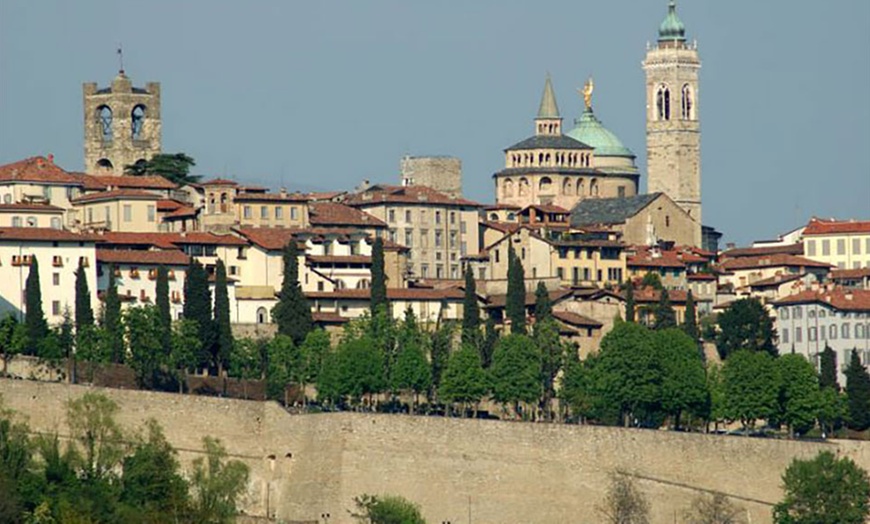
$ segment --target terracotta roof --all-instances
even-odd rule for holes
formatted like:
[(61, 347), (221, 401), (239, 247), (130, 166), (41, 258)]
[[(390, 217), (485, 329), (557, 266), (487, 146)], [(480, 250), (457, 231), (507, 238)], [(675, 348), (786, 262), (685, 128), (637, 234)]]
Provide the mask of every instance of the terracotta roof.
[(522, 210), (520, 206), (508, 204), (497, 204), (493, 205), (485, 206), (483, 209), (487, 211), (502, 210), (510, 210), (517, 211)]
[(851, 220), (847, 221), (825, 220), (812, 218), (803, 232), (803, 236), (841, 234), (859, 233), (870, 234), (870, 220), (860, 221)]
[(235, 202), (307, 202), (307, 198), (299, 193), (239, 193), (234, 198)]
[(178, 250), (118, 250), (96, 249), (96, 258), (98, 262), (118, 264), (166, 265), (173, 265), (180, 266), (189, 264), (189, 256)]
[(321, 312), (311, 312), (312, 319), (315, 323), (324, 324), (343, 324), (349, 322), (350, 319), (343, 317), (339, 313), (325, 312), (319, 311)]
[(90, 193), (71, 200), (72, 204), (81, 203), (95, 202), (107, 200), (122, 200), (126, 199), (147, 200), (156, 200), (161, 199), (161, 196), (149, 191), (133, 189), (118, 189), (109, 191)]
[(167, 212), (174, 211), (186, 205), (174, 199), (162, 199), (157, 202), (157, 211), (162, 212)]
[[(387, 288), (387, 299), (392, 300), (419, 301), (429, 301), (449, 299), (462, 300), (464, 297), (464, 292), (457, 288), (431, 289), (433, 288)], [(305, 296), (311, 299), (370, 300), (370, 289), (342, 289), (329, 292), (306, 292)]]
[(790, 244), (778, 246), (760, 247), (736, 248), (725, 251), (720, 254), (720, 258), (727, 258), (750, 257), (765, 255), (780, 254), (803, 255), (803, 243)]
[(309, 221), (314, 226), (354, 226), (377, 227), (386, 227), (385, 222), (363, 211), (343, 204), (330, 202), (313, 202), (309, 204)]
[(865, 290), (842, 288), (829, 289), (821, 288), (816, 290), (810, 289), (783, 298), (773, 303), (778, 306), (807, 303), (821, 302), (841, 311), (870, 311), (870, 290)]
[(172, 233), (138, 233), (116, 232), (104, 232), (92, 236), (98, 244), (123, 245), (135, 245), (152, 246), (163, 249), (176, 249), (177, 245), (190, 244), (229, 245), (247, 245), (246, 241), (233, 235), (220, 235), (212, 233), (202, 232)]
[(0, 204), (0, 211), (8, 210), (13, 211), (47, 212), (64, 212), (63, 208), (57, 206), (45, 204), (15, 203), (9, 204)]
[(390, 241), (388, 238), (383, 240), (384, 251), (394, 251), (403, 252), (410, 251), (410, 248), (396, 242)]
[(216, 178), (197, 183), (201, 186), (210, 186), (214, 185), (227, 186), (237, 186), (238, 184), (237, 182), (227, 179), (219, 178)]
[[(506, 305), (506, 295), (490, 295), (488, 307), (493, 308), (504, 308)], [(561, 288), (549, 292), (550, 301), (554, 302), (557, 301), (572, 294), (572, 290), (565, 288)], [(527, 293), (525, 297), (525, 304), (527, 307), (535, 305), (536, 299), (535, 293)]]
[(65, 230), (49, 228), (29, 228), (16, 227), (12, 228), (0, 228), (0, 241), (44, 241), (49, 242), (53, 241), (76, 242), (94, 242), (94, 235), (82, 234), (75, 233)]
[(546, 204), (534, 204), (526, 207), (521, 210), (521, 214), (532, 208), (545, 213), (565, 214), (569, 214), (570, 210), (563, 208), (559, 206)]
[(704, 281), (714, 281), (718, 278), (716, 275), (707, 273), (691, 273), (687, 275), (688, 280), (693, 281), (691, 280)]
[(783, 275), (779, 274), (774, 276), (756, 281), (750, 284), (750, 287), (754, 288), (777, 287), (785, 283), (796, 281), (804, 277), (807, 273), (794, 273)]
[(301, 229), (279, 228), (237, 228), (236, 231), (254, 244), (268, 250), (282, 250), (286, 246), (293, 236), (300, 233)]
[(307, 199), (311, 201), (329, 201), (346, 193), (343, 191), (326, 191), (324, 192), (310, 192), (303, 194)]
[(331, 264), (335, 263), (344, 264), (364, 264), (371, 265), (373, 259), (369, 256), (357, 255), (342, 256), (334, 255), (307, 255), (306, 259), (315, 264)]
[[(658, 303), (661, 297), (661, 292), (658, 290), (649, 286), (642, 287), (644, 288), (635, 289), (634, 296), (636, 303)], [(667, 290), (669, 300), (673, 304), (685, 304), (688, 292), (685, 290), (675, 290)], [(694, 300), (698, 300), (696, 296)]]
[(0, 166), (0, 181), (5, 182), (17, 182), (15, 181), (81, 186), (82, 184), (78, 177), (60, 168), (54, 162), (50, 154), (49, 157), (37, 156)]
[(685, 268), (685, 264), (675, 256), (666, 256), (654, 257), (648, 253), (629, 256), (626, 261), (626, 266), (643, 267), (656, 267), (679, 268)]
[(386, 203), (417, 204), (435, 204), (449, 206), (461, 206), (482, 207), (479, 203), (460, 198), (454, 198), (446, 194), (425, 186), (398, 186), (378, 184), (374, 185), (363, 191), (348, 196), (346, 201), (347, 205), (364, 207)]
[(158, 175), (151, 175), (135, 176), (129, 175), (119, 176), (76, 174), (82, 182), (86, 190), (97, 189), (115, 188), (122, 189), (138, 189), (167, 190), (176, 189), (178, 185), (163, 177)]
[(571, 312), (563, 311), (553, 311), (552, 314), (554, 318), (570, 325), (575, 326), (599, 328), (603, 326), (603, 324), (595, 320), (585, 316)]
[(743, 257), (730, 259), (726, 260), (720, 264), (721, 268), (728, 271), (784, 266), (785, 267), (804, 267), (827, 268), (831, 265), (798, 256), (787, 254), (774, 254), (767, 256)]
[(846, 280), (866, 278), (870, 277), (870, 267), (864, 267), (866, 268), (848, 269), (836, 269), (830, 272), (830, 278), (834, 280)]
[(196, 216), (198, 210), (192, 207), (181, 207), (163, 216), (163, 220), (168, 219), (182, 218)]

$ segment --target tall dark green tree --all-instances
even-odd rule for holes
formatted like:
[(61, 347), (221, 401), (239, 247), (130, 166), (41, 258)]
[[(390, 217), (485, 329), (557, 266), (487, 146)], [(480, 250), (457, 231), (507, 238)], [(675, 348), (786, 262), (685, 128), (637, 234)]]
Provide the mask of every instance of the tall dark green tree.
[(104, 348), (102, 352), (104, 355), (108, 355), (111, 361), (117, 363), (122, 363), (125, 357), (124, 336), (124, 328), (122, 323), (120, 298), (118, 293), (114, 266), (110, 265), (108, 269), (109, 275), (107, 288), (105, 294), (102, 313), (103, 342)]
[(197, 259), (191, 258), (186, 272), (183, 290), (184, 297), (183, 318), (196, 322), (198, 327), (199, 337), (202, 343), (198, 357), (198, 366), (206, 368), (212, 368), (211, 351), (214, 341), (214, 328), (212, 318), (212, 306), (211, 293), (209, 288), (207, 271)]
[(481, 342), (480, 319), (480, 310), (476, 290), (476, 285), (471, 266), (467, 265), (465, 273), (464, 299), (463, 306), (462, 339), (463, 344), (469, 345), (475, 348), (479, 348)]
[(195, 182), (199, 180), (201, 176), (190, 175), (189, 172), (191, 167), (195, 166), (195, 160), (184, 153), (177, 153), (173, 154), (161, 153), (144, 162), (140, 162), (125, 166), (125, 174), (136, 176), (149, 175), (156, 175), (161, 176), (173, 182), (181, 185)]
[(699, 340), (700, 335), (697, 322), (697, 315), (695, 302), (691, 289), (687, 293), (684, 322), (682, 328), (687, 335), (695, 341)]
[(431, 384), (432, 385), (433, 399), (441, 384), (443, 373), (447, 366), (450, 352), (452, 335), (452, 326), (446, 324), (439, 327), (432, 335), (429, 340), (430, 361), (431, 371)]
[(663, 289), (660, 292), (660, 298), (654, 312), (654, 323), (653, 328), (656, 330), (669, 329), (677, 326), (676, 318), (676, 314), (670, 300), (669, 295), (667, 290)]
[(819, 384), (821, 388), (831, 388), (837, 391), (841, 390), (838, 381), (837, 372), (836, 365), (837, 367), (836, 353), (830, 347), (826, 345), (820, 356), (820, 369)]
[(145, 389), (154, 389), (159, 383), (162, 370), (168, 363), (169, 355), (163, 352), (160, 337), (161, 322), (156, 307), (152, 306), (129, 307), (122, 316), (126, 330), (126, 336), (129, 343), (129, 364), (135, 371), (138, 384)]
[(25, 322), (27, 339), (26, 340), (25, 349), (28, 354), (35, 355), (39, 354), (40, 346), (47, 336), (49, 331), (43, 308), (38, 264), (37, 257), (34, 255), (31, 260), (30, 270), (26, 280), (25, 303), (26, 313)]
[(845, 390), (847, 397), (847, 424), (851, 429), (862, 431), (870, 427), (870, 376), (866, 367), (862, 365), (857, 350), (852, 349), (849, 366), (845, 369), (846, 383)]
[(730, 354), (741, 349), (746, 349), (752, 351), (764, 351), (775, 357), (778, 353), (774, 344), (776, 335), (772, 320), (760, 301), (755, 298), (747, 298), (738, 300), (730, 304), (728, 308), (718, 316), (720, 330), (717, 339), (717, 348), (722, 358), (726, 358)]
[(82, 331), (86, 326), (94, 326), (94, 315), (92, 307), (86, 271), (81, 261), (76, 269), (75, 278), (75, 326), (76, 332)]
[(313, 329), (313, 325), (310, 307), (301, 289), (298, 276), (298, 251), (295, 239), (291, 238), (284, 250), (283, 257), (284, 274), (278, 301), (272, 311), (273, 321), (277, 324), (279, 333), (289, 336), (297, 346), (303, 343), (308, 333)]
[(636, 322), (636, 304), (634, 296), (634, 288), (633, 284), (630, 279), (626, 284), (626, 293), (625, 291), (626, 302), (625, 308), (626, 314), (626, 322)]
[(161, 328), (160, 331), (160, 339), (164, 354), (169, 355), (172, 350), (172, 322), (170, 304), (168, 277), (168, 271), (165, 266), (161, 265), (157, 267), (156, 282), (156, 293), (155, 304), (159, 315)]
[(480, 354), (482, 366), (486, 369), (490, 367), (492, 360), (492, 356), (494, 352), (499, 336), (498, 330), (496, 328), (496, 322), (489, 314), (486, 319), (484, 331), (484, 338), (480, 346)]
[(535, 318), (536, 322), (548, 320), (552, 317), (552, 306), (548, 290), (543, 282), (539, 282), (535, 294)]
[(218, 370), (218, 374), (221, 375), (228, 362), (233, 346), (233, 336), (230, 323), (230, 310), (227, 286), (227, 278), (225, 265), (222, 260), (218, 259), (216, 267), (214, 308), (214, 322), (216, 333), (216, 338), (213, 351), (213, 358)]
[(525, 299), (526, 293), (525, 289), (524, 270), (522, 263), (511, 245), (509, 246), (508, 255), (507, 287), (506, 306), (505, 312), (508, 320), (511, 322), (511, 333), (524, 335), (526, 332), (526, 314)]
[(372, 252), (371, 285), (371, 303), (370, 305), (373, 316), (381, 309), (387, 310), (387, 292), (385, 268), (383, 238), (377, 237), (373, 241)]

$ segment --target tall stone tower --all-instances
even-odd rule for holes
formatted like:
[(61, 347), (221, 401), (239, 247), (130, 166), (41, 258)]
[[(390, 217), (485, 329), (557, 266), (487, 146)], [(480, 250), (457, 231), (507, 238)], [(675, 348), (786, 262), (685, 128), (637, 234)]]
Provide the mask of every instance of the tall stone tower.
[(161, 151), (160, 83), (150, 82), (143, 88), (134, 87), (122, 69), (109, 86), (98, 90), (97, 83), (83, 83), (85, 172), (95, 175), (123, 175), (125, 166), (147, 160)]
[(684, 25), (676, 14), (676, 3), (670, 0), (668, 13), (659, 30), (657, 43), (648, 49), (643, 65), (646, 76), (648, 192), (664, 192), (690, 214), (701, 225), (700, 129), (698, 95), (698, 84), (700, 61), (696, 44), (687, 44)]

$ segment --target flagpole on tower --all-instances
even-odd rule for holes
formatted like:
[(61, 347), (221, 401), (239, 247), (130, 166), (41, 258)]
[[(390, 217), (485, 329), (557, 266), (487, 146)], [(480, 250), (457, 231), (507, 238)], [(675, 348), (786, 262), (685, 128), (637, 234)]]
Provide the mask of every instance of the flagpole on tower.
[(119, 63), (119, 72), (120, 74), (124, 74), (123, 53), (122, 49), (122, 45), (119, 43), (118, 45), (117, 52)]

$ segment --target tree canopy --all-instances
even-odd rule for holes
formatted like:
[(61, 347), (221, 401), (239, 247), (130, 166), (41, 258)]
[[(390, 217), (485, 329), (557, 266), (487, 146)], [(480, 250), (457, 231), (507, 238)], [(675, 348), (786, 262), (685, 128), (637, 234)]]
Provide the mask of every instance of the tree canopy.
[(731, 303), (727, 309), (718, 316), (720, 330), (717, 340), (717, 347), (721, 357), (726, 358), (732, 353), (743, 349), (751, 351), (762, 351), (774, 356), (778, 355), (775, 345), (776, 335), (772, 320), (759, 300), (755, 298), (744, 298)]
[(151, 159), (145, 161), (125, 166), (125, 173), (132, 176), (155, 175), (161, 176), (175, 183), (181, 185), (197, 182), (201, 177), (196, 175), (189, 175), (190, 168), (196, 165), (194, 159), (184, 153), (175, 153), (173, 154), (162, 153), (154, 155)]
[(313, 323), (309, 304), (302, 291), (299, 279), (298, 251), (295, 239), (291, 239), (285, 247), (283, 255), (283, 279), (277, 302), (272, 311), (272, 319), (277, 324), (279, 333), (290, 337), (296, 345), (301, 345), (313, 327)]

